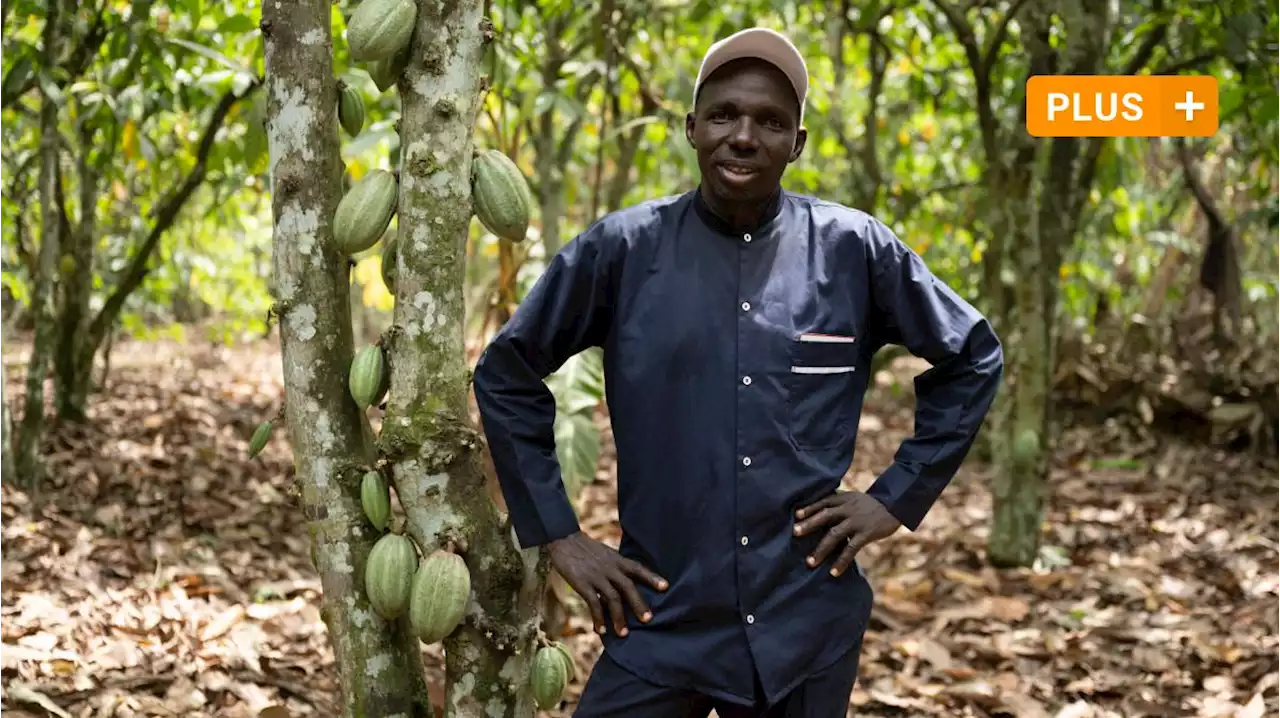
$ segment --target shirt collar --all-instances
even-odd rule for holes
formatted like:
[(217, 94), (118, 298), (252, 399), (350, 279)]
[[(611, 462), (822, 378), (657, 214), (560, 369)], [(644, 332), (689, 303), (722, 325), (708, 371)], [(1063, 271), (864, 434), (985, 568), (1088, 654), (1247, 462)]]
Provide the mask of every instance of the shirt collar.
[(735, 228), (714, 212), (706, 202), (699, 187), (694, 190), (693, 206), (696, 213), (703, 223), (713, 230), (724, 235), (736, 237), (744, 232), (751, 233), (762, 233), (773, 225), (781, 213), (782, 203), (784, 193), (780, 186), (772, 197), (766, 201), (766, 207), (758, 223), (754, 227)]

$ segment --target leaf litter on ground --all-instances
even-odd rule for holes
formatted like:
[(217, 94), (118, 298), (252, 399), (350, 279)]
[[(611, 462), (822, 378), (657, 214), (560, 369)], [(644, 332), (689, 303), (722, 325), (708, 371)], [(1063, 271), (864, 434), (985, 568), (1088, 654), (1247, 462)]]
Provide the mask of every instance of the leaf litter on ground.
[[(240, 718), (337, 715), (338, 677), (320, 613), (320, 594), (294, 489), (286, 432), (278, 431), (257, 461), (245, 458), (249, 435), (282, 402), (278, 350), (271, 344), (232, 349), (133, 341), (116, 347), (109, 386), (92, 400), (88, 424), (57, 427), (45, 444), (51, 473), (38, 497), (4, 486), (0, 667), (6, 716), (221, 716)], [(1278, 521), (1275, 464), (1163, 437), (1136, 436), (1124, 425), (1069, 429), (1056, 445), (1041, 558), (1029, 569), (995, 570), (983, 561), (990, 505), (987, 466), (971, 459), (917, 533), (904, 532), (867, 549), (860, 559), (877, 595), (848, 716), (1002, 716), (1062, 718), (1158, 717), (1257, 718), (1277, 712)], [(866, 489), (912, 428), (910, 377), (920, 368), (907, 361), (880, 375), (868, 399), (846, 488)], [(618, 536), (611, 436), (604, 424), (600, 469), (578, 502), (584, 530), (616, 547)], [(562, 638), (579, 664), (563, 705), (546, 716), (569, 717), (601, 646), (579, 610)], [(443, 656), (435, 646), (422, 649), (433, 698), (442, 698)], [(8, 371), (6, 392), (18, 407), (23, 372)]]

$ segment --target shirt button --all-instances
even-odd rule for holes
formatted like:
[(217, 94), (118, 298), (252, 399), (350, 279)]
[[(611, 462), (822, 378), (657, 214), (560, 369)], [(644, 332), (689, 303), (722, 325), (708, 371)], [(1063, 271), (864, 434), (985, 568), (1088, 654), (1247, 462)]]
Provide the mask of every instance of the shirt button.
[(749, 311), (751, 307), (750, 303), (744, 301), (741, 305), (742, 310), (745, 311)]
[(746, 617), (746, 620), (748, 624), (753, 624), (755, 619), (753, 615), (749, 613)]
[(752, 461), (750, 457), (743, 457), (742, 462), (744, 466), (750, 466)]
[(749, 242), (752, 240), (752, 236), (748, 233), (743, 236), (744, 241)]
[(741, 382), (745, 385), (749, 385), (753, 382), (750, 376), (744, 376)]
[(742, 536), (740, 540), (741, 544), (745, 547), (748, 543), (748, 537), (746, 536)]

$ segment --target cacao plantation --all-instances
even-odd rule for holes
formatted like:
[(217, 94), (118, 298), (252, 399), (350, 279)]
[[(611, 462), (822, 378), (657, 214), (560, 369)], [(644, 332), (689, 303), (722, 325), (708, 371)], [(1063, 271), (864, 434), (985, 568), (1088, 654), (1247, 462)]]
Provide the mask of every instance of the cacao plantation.
[[(857, 444), (808, 453), (797, 467), (839, 453), (825, 477), (841, 494), (871, 496), (885, 471), (931, 475), (900, 442), (966, 403), (920, 409), (959, 361), (919, 350), (921, 327), (958, 298), (977, 306), (1001, 339), (1006, 375), (973, 448), (927, 521), (857, 549), (856, 564), (788, 600), (864, 581), (876, 598), (848, 710), (859, 715), (1119, 716), (1134, 713), (1260, 717), (1280, 712), (1273, 623), (1261, 619), (1278, 586), (1274, 448), (1280, 427), (1276, 60), (1277, 12), (1261, 3), (881, 2), (606, 3), (356, 0), (243, 3), (5, 2), (0, 108), (3, 134), (4, 459), (6, 708), (16, 714), (383, 718), (569, 718), (606, 647), (677, 635), (693, 580), (686, 571), (652, 599), (654, 624), (626, 604), (622, 637), (607, 595), (586, 591), (559, 549), (521, 544), (520, 497), (500, 486), (498, 465), (512, 466), (513, 438), (477, 425), (482, 353), (500, 330), (591, 317), (572, 353), (524, 343), (524, 366), (504, 372), (508, 401), (547, 410), (518, 465), (572, 505), (554, 523), (602, 546), (591, 567), (627, 550), (672, 567), (635, 521), (612, 515), (623, 480), (649, 459), (627, 461), (626, 384), (648, 378), (646, 401), (680, 412), (673, 387), (686, 387), (698, 412), (732, 394), (758, 409), (768, 390), (867, 385), (867, 399), (824, 425), (857, 427)], [(860, 209), (896, 235), (885, 247), (916, 270), (873, 273), (865, 288), (842, 273), (678, 307), (667, 342), (628, 323), (664, 302), (662, 293), (732, 285), (680, 238), (610, 230), (700, 186), (732, 194), (764, 178), (750, 157), (790, 157), (782, 183), (788, 191)], [(1022, 123), (1026, 76), (1057, 73), (1216, 80), (1212, 130), (1181, 137), (1031, 137)], [(784, 30), (808, 65), (798, 125), (776, 129), (792, 98), (746, 122), (732, 105), (700, 117), (693, 83), (708, 44), (752, 24)], [(791, 298), (829, 291), (867, 308), (866, 321), (832, 327), (840, 301), (810, 303), (802, 329), (860, 336), (780, 338), (797, 355), (711, 384), (703, 352), (717, 325), (766, 328)], [(510, 321), (544, 278), (581, 273), (606, 256), (600, 238), (626, 239), (627, 251), (600, 281), (529, 323)], [(779, 514), (776, 544), (757, 521), (724, 536), (741, 567), (774, 552), (803, 562), (802, 537)], [(754, 656), (763, 682), (778, 678), (770, 656), (835, 636), (836, 629), (769, 642), (768, 600), (727, 623), (773, 647)], [(824, 269), (828, 256), (746, 230), (729, 234), (731, 254)], [(707, 468), (779, 489), (764, 450), (742, 431), (742, 456)], [(656, 653), (692, 674), (739, 654)], [(663, 466), (712, 441), (692, 431), (655, 452)], [(895, 303), (903, 285), (954, 287), (942, 302)], [(644, 342), (665, 350), (653, 374), (630, 371)], [(852, 372), (811, 374), (798, 363), (824, 355)], [(782, 432), (798, 434), (803, 401), (782, 404)], [(804, 127), (803, 146), (749, 144)], [(546, 393), (508, 387), (551, 367)], [(1132, 644), (1156, 614), (1164, 638)], [(1080, 690), (1082, 675), (1133, 688)], [(705, 134), (734, 135), (708, 158)], [(1080, 618), (1102, 596), (1106, 616)], [(663, 515), (671, 537), (687, 527)], [(788, 241), (825, 229), (805, 224)], [(615, 293), (638, 276), (643, 290)], [(703, 505), (735, 504), (725, 492)]]

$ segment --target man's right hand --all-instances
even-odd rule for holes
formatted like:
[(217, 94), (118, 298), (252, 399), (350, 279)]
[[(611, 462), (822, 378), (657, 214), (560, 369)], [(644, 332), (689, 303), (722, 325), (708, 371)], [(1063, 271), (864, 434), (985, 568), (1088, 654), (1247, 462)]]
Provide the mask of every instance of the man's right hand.
[(668, 582), (640, 564), (624, 557), (617, 551), (601, 542), (579, 532), (549, 543), (548, 548), (552, 564), (556, 570), (577, 593), (584, 598), (589, 606), (597, 633), (604, 634), (606, 630), (604, 611), (606, 601), (615, 632), (620, 636), (628, 635), (622, 606), (624, 598), (640, 621), (648, 622), (653, 616), (636, 589), (633, 579), (642, 580), (660, 591), (666, 591)]

